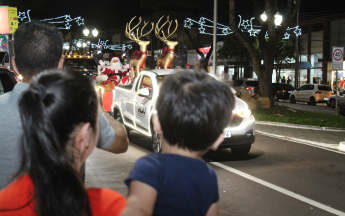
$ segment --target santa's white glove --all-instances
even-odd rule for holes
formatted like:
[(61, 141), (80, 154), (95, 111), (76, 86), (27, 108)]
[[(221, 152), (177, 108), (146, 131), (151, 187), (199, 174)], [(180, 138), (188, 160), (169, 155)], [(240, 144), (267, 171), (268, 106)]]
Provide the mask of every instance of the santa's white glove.
[(99, 60), (99, 64), (103, 66), (105, 65), (105, 62), (101, 60)]

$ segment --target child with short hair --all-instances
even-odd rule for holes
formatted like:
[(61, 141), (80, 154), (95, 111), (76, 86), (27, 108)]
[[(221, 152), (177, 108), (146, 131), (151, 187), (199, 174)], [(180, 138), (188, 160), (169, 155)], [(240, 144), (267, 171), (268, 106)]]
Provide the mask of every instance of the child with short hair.
[(224, 129), (229, 123), (235, 101), (233, 94), (228, 86), (203, 72), (184, 70), (167, 77), (162, 83), (156, 105), (157, 113), (153, 118), (154, 130), (161, 134), (162, 154), (151, 154), (138, 160), (125, 182), (129, 188), (127, 205), (122, 215), (218, 215), (218, 202), (219, 198), (216, 172), (200, 158), (210, 149), (216, 150), (224, 138)]

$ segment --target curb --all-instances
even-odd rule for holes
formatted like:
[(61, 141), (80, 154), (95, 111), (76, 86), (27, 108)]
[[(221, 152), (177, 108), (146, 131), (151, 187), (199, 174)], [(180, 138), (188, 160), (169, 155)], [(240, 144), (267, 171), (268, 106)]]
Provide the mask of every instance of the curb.
[[(315, 130), (328, 131), (332, 131), (345, 132), (345, 129), (341, 128), (322, 127), (317, 126), (305, 125), (292, 124), (284, 123), (273, 122), (263, 121), (255, 121), (255, 124), (267, 125), (274, 126), (284, 127), (293, 128), (308, 129)], [(344, 144), (345, 146), (345, 143)]]
[(338, 146), (338, 150), (341, 151), (345, 152), (345, 142), (343, 141), (344, 142), (340, 142)]

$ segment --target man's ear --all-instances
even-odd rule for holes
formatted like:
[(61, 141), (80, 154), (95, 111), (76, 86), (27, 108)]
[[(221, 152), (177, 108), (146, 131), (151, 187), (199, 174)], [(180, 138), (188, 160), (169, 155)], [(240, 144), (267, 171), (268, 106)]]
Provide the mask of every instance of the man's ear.
[(153, 116), (152, 123), (153, 121), (154, 131), (156, 131), (157, 133), (161, 133), (162, 131), (160, 122), (157, 114), (156, 114)]
[(64, 58), (65, 60), (64, 56), (61, 56), (61, 57), (58, 64), (58, 69), (62, 69), (63, 68)]
[(221, 133), (215, 142), (211, 145), (211, 149), (215, 151), (216, 150), (218, 149), (219, 145), (223, 142), (225, 133), (224, 131), (223, 133)]
[(15, 57), (13, 55), (11, 59), (11, 60), (13, 68), (13, 69), (16, 73), (20, 74), (20, 73), (17, 68), (15, 61)]
[(91, 133), (90, 123), (86, 123), (82, 125), (78, 130), (75, 137), (75, 148), (77, 148), (79, 153), (82, 154), (90, 145), (90, 131)]

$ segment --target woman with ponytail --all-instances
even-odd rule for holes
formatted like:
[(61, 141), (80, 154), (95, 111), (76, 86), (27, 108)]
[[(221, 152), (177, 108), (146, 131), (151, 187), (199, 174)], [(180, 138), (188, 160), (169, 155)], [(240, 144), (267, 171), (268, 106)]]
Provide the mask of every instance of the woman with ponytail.
[(53, 216), (61, 216), (70, 215), (76, 216), (119, 215), (124, 207), (126, 202), (125, 198), (117, 192), (107, 189), (90, 189), (86, 190), (79, 174), (80, 168), (92, 151), (98, 140), (99, 128), (98, 124), (99, 109), (97, 97), (93, 85), (88, 78), (76, 72), (67, 72), (63, 70), (53, 70), (43, 72), (34, 77), (29, 88), (23, 94), (19, 102), (19, 107), (23, 128), (23, 133), (21, 141), (22, 147), (22, 162), (18, 178), (7, 187), (0, 192), (0, 215)]

